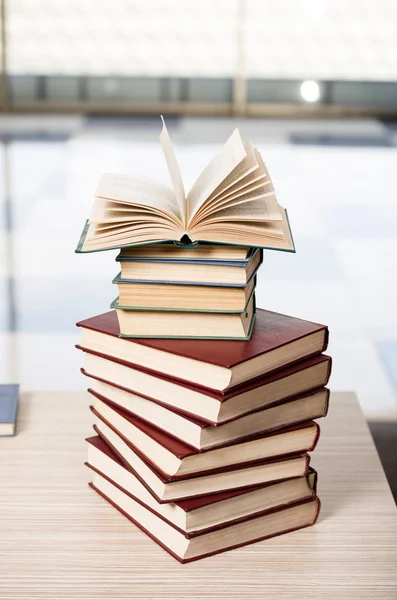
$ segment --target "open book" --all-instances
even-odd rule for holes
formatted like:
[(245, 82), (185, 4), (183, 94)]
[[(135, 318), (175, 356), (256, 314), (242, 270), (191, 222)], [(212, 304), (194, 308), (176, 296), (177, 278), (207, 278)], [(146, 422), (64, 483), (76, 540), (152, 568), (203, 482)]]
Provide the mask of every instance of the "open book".
[(171, 241), (184, 243), (203, 242), (250, 246), (295, 251), (286, 212), (277, 202), (273, 185), (268, 172), (260, 154), (249, 141), (244, 144), (236, 128), (224, 146), (203, 171), (186, 195), (181, 174), (164, 119), (160, 139), (172, 184), (172, 189), (160, 183), (116, 174), (103, 174), (98, 186), (91, 218), (87, 223), (76, 251), (89, 252), (157, 242)]

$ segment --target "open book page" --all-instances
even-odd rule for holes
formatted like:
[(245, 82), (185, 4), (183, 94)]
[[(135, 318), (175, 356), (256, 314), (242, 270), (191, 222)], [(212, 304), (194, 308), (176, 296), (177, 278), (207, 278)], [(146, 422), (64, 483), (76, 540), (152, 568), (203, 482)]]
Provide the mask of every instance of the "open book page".
[(164, 220), (173, 224), (180, 229), (181, 223), (175, 215), (152, 207), (150, 209), (144, 206), (127, 204), (117, 201), (109, 200), (102, 198), (96, 198), (94, 205), (92, 214), (89, 222), (103, 225), (126, 222), (132, 224), (141, 219), (154, 222)]
[(190, 222), (193, 216), (202, 205), (227, 177), (241, 162), (247, 155), (247, 153), (238, 130), (236, 129), (221, 150), (211, 161), (201, 174), (193, 185), (187, 197), (187, 221)]
[(170, 176), (174, 191), (178, 207), (178, 211), (177, 215), (184, 224), (186, 223), (186, 196), (183, 182), (180, 170), (172, 144), (170, 137), (163, 118), (161, 117), (163, 125), (161, 133), (159, 138), (163, 151)]
[(191, 226), (203, 220), (208, 216), (209, 216), (217, 211), (232, 205), (247, 201), (251, 199), (255, 199), (272, 195), (274, 195), (273, 191), (267, 192), (267, 183), (263, 183), (263, 179), (255, 183), (245, 186), (236, 192), (228, 195), (224, 198), (221, 196), (215, 201), (210, 204), (206, 203), (203, 206), (194, 217), (191, 222)]
[(282, 217), (278, 204), (275, 211), (272, 205), (268, 206), (262, 197), (257, 199), (252, 199), (248, 201), (222, 209), (206, 217), (204, 220), (200, 221), (200, 225), (204, 225), (208, 223), (223, 221), (260, 221), (266, 223), (282, 221)]
[(150, 209), (155, 208), (160, 211), (169, 213), (175, 215), (179, 221), (181, 221), (177, 216), (179, 212), (179, 207), (174, 191), (162, 184), (151, 180), (143, 179), (139, 179), (127, 176), (107, 173), (102, 176), (96, 191), (96, 196), (102, 198), (114, 200), (133, 205), (138, 205)]
[(209, 197), (207, 202), (211, 202), (224, 194), (250, 174), (259, 170), (260, 166), (257, 160), (254, 147), (250, 141), (244, 143), (244, 147), (246, 151), (246, 156), (237, 166), (221, 183)]
[(273, 222), (245, 221), (216, 222), (207, 224), (203, 223), (188, 232), (193, 241), (197, 240), (211, 242), (215, 240), (219, 243), (255, 246), (283, 250), (294, 251), (294, 245), (286, 212), (284, 208), (279, 206), (282, 216), (282, 221)]

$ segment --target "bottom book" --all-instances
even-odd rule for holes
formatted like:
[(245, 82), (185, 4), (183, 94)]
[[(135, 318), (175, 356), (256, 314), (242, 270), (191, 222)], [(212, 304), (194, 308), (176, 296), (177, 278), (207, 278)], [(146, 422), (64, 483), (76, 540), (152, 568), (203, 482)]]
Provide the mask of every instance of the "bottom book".
[(212, 531), (193, 536), (179, 531), (159, 517), (121, 489), (96, 472), (93, 481), (90, 486), (138, 527), (180, 562), (185, 563), (282, 534), (313, 525), (316, 521), (320, 510), (320, 502), (317, 497), (297, 502), (284, 508), (275, 508), (260, 516), (250, 518), (242, 522), (228, 525)]

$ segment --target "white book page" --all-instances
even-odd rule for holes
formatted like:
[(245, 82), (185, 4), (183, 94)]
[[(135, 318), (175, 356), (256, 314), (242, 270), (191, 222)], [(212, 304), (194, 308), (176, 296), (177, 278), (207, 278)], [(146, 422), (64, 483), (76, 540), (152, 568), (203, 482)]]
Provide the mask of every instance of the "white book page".
[(228, 176), (240, 163), (247, 156), (247, 152), (242, 141), (239, 131), (235, 130), (219, 153), (214, 157), (201, 174), (193, 185), (187, 197), (187, 216), (189, 222), (197, 211), (202, 205)]
[(161, 133), (159, 137), (174, 191), (179, 210), (177, 215), (184, 223), (186, 220), (186, 195), (181, 173), (167, 128), (166, 127), (163, 117), (161, 117), (163, 125)]
[(107, 173), (102, 176), (95, 194), (98, 197), (114, 200), (133, 205), (145, 206), (149, 208), (155, 208), (163, 212), (171, 213), (177, 216), (179, 212), (179, 208), (174, 191), (163, 184), (147, 179), (140, 179), (128, 176), (117, 174)]

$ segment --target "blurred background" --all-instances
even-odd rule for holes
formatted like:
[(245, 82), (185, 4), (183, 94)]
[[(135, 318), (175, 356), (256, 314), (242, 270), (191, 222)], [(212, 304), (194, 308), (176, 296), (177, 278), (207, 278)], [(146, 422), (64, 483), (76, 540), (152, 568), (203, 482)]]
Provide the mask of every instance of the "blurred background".
[(152, 177), (167, 182), (167, 173), (159, 145), (160, 113), (165, 115), (187, 185), (192, 182), (236, 126), (260, 149), (274, 180), (280, 203), (288, 208), (297, 248), (296, 256), (267, 251), (258, 284), (258, 306), (329, 324), (331, 335), (329, 352), (335, 360), (331, 388), (355, 390), (368, 419), (397, 420), (397, 123), (397, 2), (390, 0), (114, 0), (1, 0), (0, 192), (0, 380), (21, 382), (22, 389), (84, 389), (79, 369), (82, 358), (74, 348), (79, 338), (74, 322), (107, 310), (116, 292), (110, 282), (115, 273), (114, 252), (80, 256), (73, 254), (99, 178), (105, 170)]

